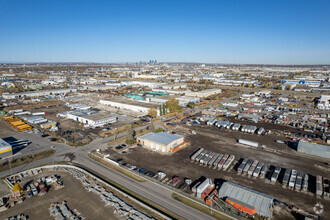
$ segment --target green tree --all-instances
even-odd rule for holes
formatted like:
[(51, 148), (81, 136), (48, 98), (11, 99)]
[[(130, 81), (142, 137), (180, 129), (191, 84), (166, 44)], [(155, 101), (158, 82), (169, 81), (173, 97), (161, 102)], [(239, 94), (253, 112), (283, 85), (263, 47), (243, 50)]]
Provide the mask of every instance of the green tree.
[(190, 102), (187, 104), (187, 108), (188, 106), (189, 108), (194, 109), (195, 105), (195, 103), (194, 102)]
[(176, 99), (174, 98), (169, 99), (166, 103), (166, 105), (170, 113), (172, 113), (177, 112), (177, 111), (179, 108), (179, 101)]
[(155, 129), (156, 133), (163, 132), (165, 130), (161, 127), (157, 128), (156, 131)]
[(278, 90), (282, 90), (282, 85), (280, 83), (277, 87)]
[(163, 111), (162, 114), (165, 115), (166, 115), (167, 111), (167, 107), (166, 104), (163, 104), (162, 111)]
[(160, 105), (159, 108), (160, 116), (164, 115), (163, 114), (162, 105)]
[(18, 92), (24, 92), (24, 89), (20, 84), (17, 88)]
[(291, 85), (287, 85), (286, 88), (286, 90), (291, 90)]
[(157, 115), (157, 109), (153, 107), (151, 107), (148, 112), (148, 116), (149, 115), (152, 117), (156, 117)]

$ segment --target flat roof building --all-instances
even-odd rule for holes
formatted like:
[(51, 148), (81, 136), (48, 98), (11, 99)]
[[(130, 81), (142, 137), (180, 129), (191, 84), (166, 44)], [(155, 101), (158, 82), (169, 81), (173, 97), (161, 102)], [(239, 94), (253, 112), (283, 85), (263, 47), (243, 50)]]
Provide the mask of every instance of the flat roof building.
[(188, 96), (194, 97), (205, 98), (209, 96), (214, 95), (221, 93), (222, 90), (220, 89), (207, 89), (209, 90), (205, 90), (196, 92), (189, 91), (191, 92), (186, 92), (185, 95)]
[(11, 144), (7, 143), (6, 141), (1, 138), (0, 139), (0, 158), (2, 158), (10, 156), (13, 154), (12, 149), (12, 148)]
[(80, 110), (71, 111), (60, 113), (57, 115), (61, 117), (66, 117), (67, 119), (71, 119), (78, 122), (83, 123), (85, 127), (101, 127), (107, 124), (114, 123), (117, 121), (117, 116), (113, 115), (109, 115), (108, 113), (94, 110), (86, 109), (78, 109)]
[(138, 143), (139, 143), (144, 147), (149, 149), (152, 150), (163, 153), (168, 153), (172, 152), (175, 148), (182, 144), (183, 144), (184, 140), (183, 136), (176, 135), (164, 132), (154, 133), (149, 133), (141, 136), (137, 138)]
[(1, 96), (5, 99), (10, 99), (23, 98), (34, 97), (38, 97), (48, 95), (64, 95), (71, 92), (75, 92), (78, 90), (70, 88), (68, 89), (61, 89), (45, 90), (29, 92), (15, 93), (5, 93)]
[(151, 107), (152, 108), (153, 107), (157, 109), (157, 113), (159, 116), (159, 108), (158, 110), (159, 105), (152, 104), (147, 101), (143, 102), (144, 101), (133, 101), (127, 98), (126, 99), (122, 99), (118, 98), (120, 99), (102, 100), (100, 100), (100, 104), (101, 104), (113, 107), (119, 109), (121, 109), (136, 112), (143, 113), (143, 115), (147, 115)]

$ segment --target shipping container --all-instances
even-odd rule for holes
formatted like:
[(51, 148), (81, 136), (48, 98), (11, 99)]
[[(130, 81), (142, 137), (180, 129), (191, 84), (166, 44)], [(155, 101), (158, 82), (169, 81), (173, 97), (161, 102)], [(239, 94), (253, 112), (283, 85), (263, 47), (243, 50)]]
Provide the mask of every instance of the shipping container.
[(308, 187), (308, 174), (305, 174), (303, 179), (302, 186), (302, 190), (307, 191)]
[(216, 160), (214, 161), (213, 166), (216, 167), (217, 167), (219, 163), (223, 157), (225, 155), (221, 154), (220, 154)]
[(316, 178), (316, 194), (319, 195), (323, 195), (323, 180), (322, 176), (317, 175)]
[(256, 142), (251, 141), (243, 139), (239, 139), (238, 142), (238, 143), (254, 147), (258, 147), (259, 144)]
[(297, 171), (295, 170), (293, 170), (292, 169), (290, 178), (289, 183), (289, 187), (293, 187), (292, 188), (294, 187), (297, 175)]
[(205, 159), (203, 164), (206, 165), (207, 165), (210, 160), (212, 159), (211, 156), (209, 156)]
[(209, 167), (213, 166), (213, 165), (215, 161), (218, 157), (219, 155), (219, 153), (216, 153), (208, 163), (208, 166), (211, 166)]
[(244, 173), (248, 172), (248, 171), (251, 166), (253, 162), (253, 160), (249, 159), (246, 163), (243, 170)]
[(267, 171), (267, 166), (265, 165), (263, 165), (261, 169), (260, 174), (261, 176), (265, 176), (265, 175)]
[(228, 158), (230, 156), (227, 154), (226, 153), (220, 161), (218, 165), (218, 168), (221, 169), (222, 169), (223, 165)]
[(302, 172), (298, 171), (297, 174), (296, 183), (295, 184), (295, 188), (296, 190), (300, 190), (302, 185), (302, 179), (304, 174)]
[(201, 152), (205, 149), (201, 148), (195, 152), (191, 157), (191, 160), (195, 160), (198, 155), (202, 153)]
[(258, 177), (260, 173), (261, 169), (264, 164), (265, 163), (259, 162), (256, 168), (253, 173), (253, 174), (254, 177)]
[(199, 162), (200, 161), (203, 156), (204, 158), (204, 155), (203, 154), (199, 154), (195, 159), (196, 162)]
[(223, 169), (226, 170), (229, 168), (229, 167), (233, 162), (235, 158), (235, 156), (234, 155), (230, 155), (229, 157), (223, 165)]
[(283, 177), (282, 182), (283, 185), (287, 185), (289, 181), (291, 172), (291, 169), (287, 169), (286, 168), (285, 173)]
[(32, 113), (28, 111), (25, 111), (23, 112), (14, 113), (15, 116), (24, 115), (28, 115)]
[(264, 133), (265, 131), (266, 130), (262, 127), (258, 129), (257, 134), (260, 135)]
[(202, 164), (204, 164), (205, 160), (209, 157), (206, 155), (205, 155), (198, 161)]
[(247, 163), (248, 159), (246, 158), (244, 159), (243, 160), (241, 164), (240, 164), (237, 170), (239, 173), (242, 173), (243, 170), (246, 163)]
[(248, 175), (252, 175), (254, 171), (255, 170), (257, 165), (259, 162), (258, 160), (254, 160), (252, 164), (248, 170), (247, 173), (248, 171)]

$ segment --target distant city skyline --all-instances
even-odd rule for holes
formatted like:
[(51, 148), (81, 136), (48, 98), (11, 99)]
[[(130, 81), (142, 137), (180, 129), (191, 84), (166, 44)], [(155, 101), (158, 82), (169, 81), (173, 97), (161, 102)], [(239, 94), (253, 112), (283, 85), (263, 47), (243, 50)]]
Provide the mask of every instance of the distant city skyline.
[(0, 63), (31, 62), (78, 62), (119, 63), (155, 60), (159, 62), (185, 62), (231, 64), (260, 64), (299, 65), (330, 64), (330, 20), (328, 16), (330, 1), (323, 0), (315, 1), (300, 0), (280, 1), (172, 1), (106, 1), (68, 0), (48, 1), (34, 0), (28, 1), (10, 0), (0, 0), (1, 13), (0, 18)]

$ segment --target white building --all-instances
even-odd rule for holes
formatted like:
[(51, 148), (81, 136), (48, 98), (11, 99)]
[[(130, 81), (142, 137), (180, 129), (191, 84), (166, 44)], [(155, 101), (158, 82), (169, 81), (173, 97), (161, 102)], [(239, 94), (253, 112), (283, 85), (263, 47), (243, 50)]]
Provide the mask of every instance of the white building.
[(59, 113), (58, 116), (68, 118), (66, 119), (71, 119), (78, 122), (85, 124), (85, 127), (101, 127), (107, 124), (114, 123), (117, 121), (117, 117), (113, 115), (109, 115), (108, 113), (96, 111), (94, 110), (74, 110), (76, 111), (72, 111), (61, 113)]
[(76, 92), (77, 90), (75, 89), (70, 88), (66, 89), (61, 89), (45, 90), (29, 92), (15, 93), (3, 93), (3, 95), (2, 95), (4, 99), (13, 99), (20, 98), (37, 97), (51, 95), (64, 95), (71, 92)]
[(326, 110), (330, 109), (330, 95), (322, 95), (318, 101), (317, 106), (318, 109), (328, 109)]
[(207, 89), (209, 90), (205, 90), (196, 92), (188, 92), (185, 94), (186, 96), (195, 97), (204, 98), (209, 96), (214, 95), (221, 93), (221, 89)]
[(110, 106), (116, 108), (130, 111), (142, 113), (145, 115), (147, 115), (150, 109), (151, 108), (153, 107), (157, 109), (157, 115), (160, 115), (159, 110), (156, 106), (146, 103), (138, 103), (141, 105), (137, 105), (137, 103), (133, 103), (128, 100), (124, 102), (123, 100), (116, 100), (112, 101), (108, 100), (100, 100), (100, 103), (104, 105)]

